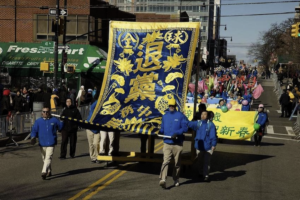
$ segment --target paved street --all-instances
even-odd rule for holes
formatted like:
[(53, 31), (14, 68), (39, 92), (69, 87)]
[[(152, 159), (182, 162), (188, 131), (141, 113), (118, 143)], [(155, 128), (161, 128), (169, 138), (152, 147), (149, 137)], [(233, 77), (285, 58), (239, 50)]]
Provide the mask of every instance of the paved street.
[[(161, 164), (147, 163), (121, 163), (118, 168), (107, 167), (107, 163), (92, 164), (88, 155), (88, 149), (85, 131), (79, 131), (78, 136), (77, 156), (73, 159), (59, 160), (60, 145), (56, 147), (52, 164), (53, 176), (42, 181), (41, 175), (42, 161), (38, 145), (31, 146), (29, 140), (21, 143), (20, 147), (11, 146), (0, 148), (0, 200), (9, 199), (112, 199), (116, 200), (123, 199), (165, 199), (192, 199), (253, 200), (278, 199), (299, 200), (300, 196), (298, 184), (300, 177), (298, 171), (300, 164), (299, 150), (300, 144), (290, 138), (294, 134), (288, 131), (293, 123), (286, 118), (279, 118), (279, 111), (278, 101), (273, 89), (272, 82), (267, 80), (262, 82), (265, 90), (262, 96), (255, 104), (264, 103), (269, 111), (270, 127), (267, 135), (263, 138), (262, 147), (254, 147), (251, 141), (225, 141), (219, 144), (212, 158), (210, 182), (203, 182), (195, 175), (195, 167), (183, 167), (180, 180), (180, 187), (173, 187), (173, 181), (171, 177), (171, 167), (167, 183), (167, 190), (160, 188), (158, 184)], [(121, 135), (120, 151), (139, 151), (140, 145), (140, 139), (135, 135)], [(162, 153), (161, 139), (156, 138), (156, 153)], [(184, 144), (184, 153), (189, 152), (191, 143), (187, 140)]]

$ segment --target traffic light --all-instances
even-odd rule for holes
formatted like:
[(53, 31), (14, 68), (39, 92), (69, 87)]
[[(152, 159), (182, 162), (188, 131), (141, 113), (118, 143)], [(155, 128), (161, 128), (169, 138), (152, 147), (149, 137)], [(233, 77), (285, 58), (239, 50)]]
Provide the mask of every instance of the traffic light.
[(291, 36), (296, 38), (300, 37), (300, 23), (299, 22), (297, 23), (292, 25), (291, 34)]
[(63, 35), (64, 34), (65, 24), (65, 20), (61, 18), (59, 18), (59, 35)]
[(67, 73), (75, 73), (75, 66), (73, 65), (68, 65), (67, 68)]
[[(64, 34), (65, 24), (65, 20), (61, 18), (59, 18), (58, 21), (58, 35), (62, 35)], [(52, 26), (51, 30), (52, 32), (56, 32), (57, 24), (56, 25), (56, 20), (54, 19), (52, 19)]]

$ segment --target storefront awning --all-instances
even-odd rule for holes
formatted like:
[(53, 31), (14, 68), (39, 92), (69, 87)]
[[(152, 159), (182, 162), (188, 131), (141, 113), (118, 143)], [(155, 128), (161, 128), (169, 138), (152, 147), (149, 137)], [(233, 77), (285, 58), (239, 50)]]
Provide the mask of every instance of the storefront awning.
[[(53, 71), (54, 53), (54, 45), (46, 45), (44, 41), (43, 43), (0, 43), (0, 60), (1, 68), (7, 68), (11, 76), (39, 76), (43, 73), (40, 71), (40, 62), (50, 62), (50, 71)], [(67, 56), (67, 65), (75, 65), (75, 72), (85, 72), (100, 73), (104, 73), (106, 64), (106, 56), (102, 50), (95, 46), (90, 45), (86, 45), (68, 44), (70, 48), (66, 50)], [(62, 49), (59, 49), (58, 60), (59, 65), (58, 70), (59, 72), (62, 58)], [(103, 60), (100, 63), (99, 60)]]

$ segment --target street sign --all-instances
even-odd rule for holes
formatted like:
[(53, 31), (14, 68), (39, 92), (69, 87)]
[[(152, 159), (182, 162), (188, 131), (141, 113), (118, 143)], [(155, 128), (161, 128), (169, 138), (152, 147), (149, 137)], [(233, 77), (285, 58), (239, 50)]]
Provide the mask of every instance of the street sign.
[(52, 41), (43, 41), (45, 42), (41, 42), (43, 46), (49, 47), (53, 47), (54, 46), (54, 42)]
[[(62, 16), (68, 16), (68, 10), (66, 9), (60, 9), (59, 15)], [(50, 8), (49, 11), (49, 15), (56, 15), (56, 8)]]
[(61, 45), (62, 46), (58, 46), (58, 49), (63, 49), (67, 50), (70, 49), (70, 46), (66, 45), (65, 46)]

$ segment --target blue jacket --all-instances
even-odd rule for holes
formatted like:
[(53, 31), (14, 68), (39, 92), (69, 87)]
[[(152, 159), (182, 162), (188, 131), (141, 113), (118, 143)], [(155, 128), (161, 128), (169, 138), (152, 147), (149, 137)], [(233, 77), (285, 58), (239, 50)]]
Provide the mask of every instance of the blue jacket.
[(248, 105), (242, 105), (242, 109), (240, 110), (245, 111), (250, 111), (250, 104), (248, 102)]
[(224, 91), (222, 93), (222, 97), (225, 101), (226, 103), (228, 98), (228, 93)]
[(233, 74), (238, 75), (239, 71), (235, 69), (233, 69), (232, 72)]
[(61, 130), (63, 126), (63, 122), (54, 117), (51, 117), (47, 119), (41, 118), (37, 119), (34, 124), (31, 132), (31, 136), (32, 138), (36, 137), (39, 138), (39, 145), (43, 147), (47, 147), (56, 145), (57, 143), (57, 130)]
[(92, 94), (93, 99), (96, 94), (97, 92), (97, 90), (94, 90), (93, 89)]
[(213, 122), (209, 122), (208, 124), (207, 120), (203, 120), (199, 121), (192, 121), (188, 123), (188, 127), (191, 128), (196, 131), (195, 142), (195, 148), (201, 151), (205, 150), (206, 151), (210, 150), (212, 147), (213, 145), (214, 147), (217, 145), (217, 141), (218, 137), (217, 138), (216, 128)]
[(221, 72), (223, 71), (218, 71), (217, 74), (218, 77), (221, 77), (223, 73)]
[(256, 78), (257, 74), (257, 70), (254, 70), (253, 72), (253, 76), (255, 76)]
[(162, 122), (160, 132), (165, 135), (168, 136), (173, 136), (174, 134), (178, 135), (178, 139), (174, 140), (169, 138), (164, 138), (164, 143), (171, 144), (182, 144), (184, 140), (184, 136), (183, 133), (187, 132), (188, 129), (187, 126), (188, 121), (186, 117), (183, 113), (177, 111), (171, 112), (170, 111), (165, 113), (162, 118)]
[[(91, 122), (89, 121), (92, 116), (92, 115), (97, 104), (98, 100), (97, 100), (91, 105), (89, 114), (86, 120), (86, 121)], [(99, 133), (99, 131), (97, 130), (89, 130), (92, 131), (94, 133)]]
[(267, 114), (264, 112), (259, 112), (258, 114), (258, 118), (256, 122), (256, 123), (260, 124), (261, 128), (263, 125), (264, 127), (267, 120)]
[(252, 95), (250, 94), (246, 95), (244, 95), (243, 98), (244, 99), (248, 101), (248, 103), (250, 103), (252, 99)]

